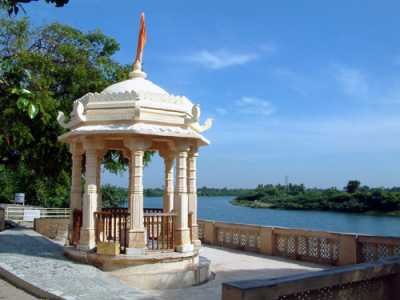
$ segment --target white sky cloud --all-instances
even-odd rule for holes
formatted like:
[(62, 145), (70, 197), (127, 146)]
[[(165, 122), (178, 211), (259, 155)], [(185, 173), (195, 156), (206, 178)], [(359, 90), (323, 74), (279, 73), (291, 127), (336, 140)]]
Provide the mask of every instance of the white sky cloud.
[(369, 87), (366, 76), (360, 69), (352, 68), (347, 66), (339, 65), (336, 68), (336, 72), (335, 77), (338, 82), (342, 86), (343, 92), (350, 96), (367, 96), (369, 89)]
[(257, 115), (261, 115), (268, 116), (272, 114), (276, 111), (275, 107), (271, 104), (271, 102), (258, 98), (254, 97), (243, 96), (241, 99), (236, 102), (236, 105), (240, 113)]
[(241, 53), (224, 50), (211, 51), (207, 50), (203, 50), (196, 52), (186, 59), (191, 62), (197, 63), (207, 68), (216, 70), (225, 68), (233, 66), (244, 65), (257, 59), (258, 55), (254, 53)]
[(400, 54), (396, 55), (398, 56), (395, 56), (394, 60), (394, 64), (397, 66), (400, 66)]
[(263, 53), (264, 54), (271, 55), (275, 54), (278, 50), (278, 48), (276, 44), (271, 42), (267, 43), (265, 43), (260, 45), (259, 48)]
[(228, 113), (228, 110), (224, 108), (216, 108), (216, 112), (220, 115), (224, 116), (225, 115)]

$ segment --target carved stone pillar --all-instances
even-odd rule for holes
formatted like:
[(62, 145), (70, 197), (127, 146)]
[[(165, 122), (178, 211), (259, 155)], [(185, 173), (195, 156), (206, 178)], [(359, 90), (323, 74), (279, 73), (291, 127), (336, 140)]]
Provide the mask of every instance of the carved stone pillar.
[(75, 237), (74, 232), (73, 223), (74, 225), (74, 210), (82, 210), (82, 188), (81, 184), (82, 170), (82, 161), (83, 149), (81, 144), (75, 143), (70, 145), (70, 150), (72, 157), (72, 167), (71, 178), (70, 201), (70, 208), (72, 211), (68, 228), (69, 233), (69, 241), (73, 241)]
[(130, 226), (128, 234), (128, 245), (127, 254), (142, 254), (146, 246), (146, 240), (144, 224), (143, 209), (143, 200), (144, 202), (143, 193), (143, 162), (144, 152), (150, 145), (146, 140), (138, 138), (130, 138), (124, 141), (125, 146), (130, 150), (130, 169), (129, 167), (130, 175), (130, 186), (128, 198), (128, 211), (130, 215), (129, 220)]
[(80, 144), (75, 143), (70, 145), (70, 151), (72, 155), (72, 167), (71, 180), (70, 203), (70, 207), (72, 210), (77, 209), (82, 209), (82, 189), (81, 185), (82, 167), (82, 161), (83, 149)]
[[(129, 199), (131, 192), (131, 174), (132, 176), (131, 167), (131, 158), (130, 151), (131, 150), (125, 149), (121, 151), (124, 158), (128, 161), (128, 197), (127, 202), (128, 200), (128, 207), (129, 205)], [(127, 225), (130, 226), (129, 224)], [(129, 220), (127, 221), (129, 222)]]
[(189, 225), (191, 226), (192, 238), (192, 242), (195, 247), (200, 247), (201, 243), (198, 237), (197, 211), (197, 159), (198, 155), (197, 151), (197, 147), (192, 147), (188, 155), (188, 168), (187, 172), (188, 176), (188, 195), (189, 217)]
[(179, 143), (177, 146), (176, 165), (176, 177), (175, 188), (174, 207), (174, 211), (177, 215), (176, 218), (175, 231), (175, 235), (176, 251), (182, 252), (186, 252), (193, 251), (193, 246), (191, 243), (190, 235), (190, 231), (188, 227), (188, 205), (187, 182), (187, 160), (189, 148), (187, 144), (183, 143)]
[(163, 211), (167, 213), (172, 211), (174, 207), (174, 188), (173, 183), (174, 185), (173, 173), (174, 175), (173, 168), (174, 156), (172, 153), (168, 153), (164, 154), (164, 153), (160, 155), (163, 157), (164, 161), (164, 184), (163, 205)]
[(92, 140), (85, 140), (83, 145), (85, 150), (86, 155), (86, 159), (85, 190), (82, 209), (82, 225), (80, 237), (79, 248), (82, 249), (87, 250), (91, 249), (95, 247), (95, 234), (94, 213), (97, 209), (98, 185), (97, 187), (98, 182), (97, 177), (98, 173), (97, 169), (98, 163), (98, 150), (100, 150), (104, 147), (99, 142)]
[(97, 176), (98, 197), (97, 202), (97, 210), (100, 211), (102, 210), (103, 206), (102, 200), (101, 181), (101, 165), (105, 152), (102, 150), (98, 150), (97, 153), (97, 164), (96, 168)]

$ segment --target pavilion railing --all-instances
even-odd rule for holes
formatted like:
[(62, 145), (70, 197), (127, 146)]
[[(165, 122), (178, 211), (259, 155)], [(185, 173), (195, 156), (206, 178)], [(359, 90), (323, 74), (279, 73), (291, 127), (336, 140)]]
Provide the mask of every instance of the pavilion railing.
[(229, 223), (205, 220), (198, 220), (199, 228), (198, 234), (200, 240), (204, 243), (223, 247), (275, 256), (285, 257), (296, 260), (314, 262), (321, 264), (338, 265), (347, 265), (375, 261), (387, 257), (400, 255), (400, 237), (383, 237), (358, 234), (328, 232), (300, 229)]
[(193, 213), (191, 212), (189, 212), (188, 217), (188, 225), (190, 232), (190, 240), (193, 241), (193, 232), (192, 223)]
[(126, 253), (127, 241), (128, 220), (129, 214), (124, 211), (103, 211), (94, 213), (95, 223), (95, 233), (96, 243), (103, 242), (119, 242), (120, 248), (120, 253)]
[[(114, 207), (110, 207), (112, 208), (103, 208), (102, 211), (113, 212), (113, 213), (126, 212), (126, 213), (128, 212), (128, 208)], [(161, 208), (144, 208), (144, 213), (162, 213), (163, 211), (163, 209)]]
[(112, 207), (110, 208), (102, 208), (103, 213), (104, 212), (119, 213), (128, 213), (128, 209), (126, 208), (116, 207)]
[(175, 245), (175, 221), (176, 215), (173, 213), (164, 213), (160, 212), (158, 213), (144, 213), (144, 225), (146, 229), (147, 233), (147, 248), (150, 250), (173, 250)]
[(146, 214), (153, 213), (163, 213), (163, 209), (161, 208), (144, 208), (144, 212), (145, 214), (148, 213)]

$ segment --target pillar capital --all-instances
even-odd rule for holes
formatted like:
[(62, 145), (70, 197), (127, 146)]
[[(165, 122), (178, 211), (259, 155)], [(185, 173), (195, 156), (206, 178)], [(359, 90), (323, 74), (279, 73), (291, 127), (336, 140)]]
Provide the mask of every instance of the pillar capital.
[(84, 151), (83, 147), (81, 143), (75, 142), (76, 143), (69, 144), (69, 150), (72, 155), (75, 156), (83, 155)]
[(189, 155), (193, 157), (197, 157), (199, 156), (198, 151), (198, 147), (197, 145), (193, 145), (190, 147), (189, 154)]
[(83, 147), (83, 148), (85, 151), (92, 150), (104, 150), (105, 146), (104, 142), (100, 140), (88, 138), (85, 138), (82, 143)]
[(127, 149), (125, 148), (121, 150), (122, 156), (129, 161), (130, 159), (130, 151)]
[(173, 151), (169, 149), (163, 149), (159, 151), (159, 154), (166, 162), (167, 160), (171, 160), (175, 159), (176, 155), (177, 154)]
[(151, 141), (148, 140), (140, 137), (129, 137), (123, 140), (123, 142), (125, 147), (126, 147), (131, 151), (144, 151), (148, 149), (151, 145)]
[(190, 150), (190, 143), (187, 141), (177, 141), (175, 144), (175, 148), (177, 152), (189, 152)]

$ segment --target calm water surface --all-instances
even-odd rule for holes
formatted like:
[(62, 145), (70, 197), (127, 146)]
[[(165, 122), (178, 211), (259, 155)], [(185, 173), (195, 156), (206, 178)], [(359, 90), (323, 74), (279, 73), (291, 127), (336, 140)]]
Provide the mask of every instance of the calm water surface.
[[(400, 236), (400, 217), (375, 216), (371, 216), (363, 214), (355, 214), (331, 212), (313, 211), (296, 211), (273, 209), (256, 209), (231, 205), (229, 202), (233, 197), (199, 197), (198, 202), (198, 210), (199, 218), (204, 219), (215, 220), (238, 223), (266, 225), (319, 230), (352, 233), (359, 233), (375, 235), (396, 236)], [(162, 207), (162, 198), (145, 198), (145, 207)]]

